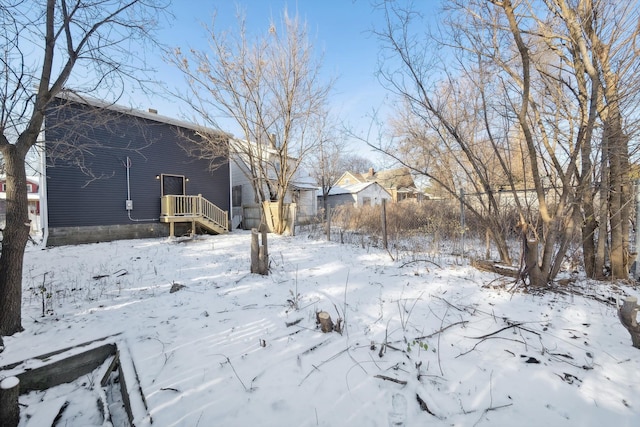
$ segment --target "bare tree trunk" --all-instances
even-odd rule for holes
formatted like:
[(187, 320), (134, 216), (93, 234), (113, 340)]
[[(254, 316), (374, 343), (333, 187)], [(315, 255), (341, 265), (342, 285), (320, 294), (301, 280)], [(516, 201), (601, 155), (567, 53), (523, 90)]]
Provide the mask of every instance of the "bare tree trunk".
[(628, 221), (628, 209), (623, 208), (628, 200), (623, 199), (627, 195), (625, 189), (625, 177), (628, 173), (624, 169), (624, 137), (618, 115), (614, 114), (605, 125), (604, 132), (607, 143), (606, 150), (609, 162), (609, 174), (610, 184), (609, 206), (611, 239), (610, 258), (612, 279), (628, 279), (628, 271), (627, 255), (628, 251), (628, 237), (624, 236), (625, 228), (628, 234), (628, 227), (624, 227), (623, 223)]
[[(597, 222), (595, 218), (595, 211), (593, 205), (593, 199), (591, 196), (591, 188), (586, 188), (581, 191), (583, 203), (584, 220), (582, 230), (582, 244), (585, 272), (587, 277), (592, 278), (596, 278), (596, 259), (595, 232), (597, 228)], [(588, 194), (587, 198), (584, 197)]]
[(3, 152), (6, 170), (6, 201), (7, 205), (6, 224), (2, 236), (2, 244), (0, 258), (0, 335), (10, 335), (22, 331), (21, 316), (22, 282), (23, 259), (30, 228), (28, 213), (27, 186), (25, 167), (25, 156), (14, 146), (5, 146)]
[(499, 257), (501, 262), (507, 264), (511, 264), (512, 260), (510, 255), (508, 246), (503, 231), (502, 233), (501, 224), (496, 223), (498, 221), (490, 221), (490, 225), (486, 228), (492, 237), (498, 251)]
[(538, 240), (529, 240), (525, 238), (524, 248), (525, 272), (529, 279), (529, 284), (534, 287), (542, 287), (546, 285), (548, 280), (546, 276), (540, 267), (538, 255)]
[(521, 224), (521, 230), (523, 246), (523, 258), (524, 268), (521, 272), (522, 280), (529, 278), (529, 285), (535, 287), (543, 287), (548, 283), (549, 277), (547, 271), (543, 271), (540, 266), (538, 253), (539, 251), (539, 243), (538, 239), (529, 239), (528, 234), (528, 224)]
[(630, 252), (631, 252), (629, 239), (630, 235), (631, 227), (633, 193), (633, 188), (630, 176), (630, 169), (628, 147), (628, 139), (625, 135), (621, 135), (620, 147), (619, 145), (620, 155), (621, 181), (621, 203), (622, 201), (621, 214), (622, 242), (623, 248), (623, 275), (622, 279), (628, 279), (631, 267)]
[(277, 217), (274, 223), (274, 233), (280, 235), (284, 233), (286, 228), (287, 220), (285, 217), (285, 205), (283, 200), (284, 196), (280, 195), (276, 203), (277, 209)]

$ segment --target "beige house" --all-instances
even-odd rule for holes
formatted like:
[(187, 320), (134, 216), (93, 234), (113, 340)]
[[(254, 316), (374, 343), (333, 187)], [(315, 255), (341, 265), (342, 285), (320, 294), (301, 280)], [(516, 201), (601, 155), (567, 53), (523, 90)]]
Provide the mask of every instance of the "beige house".
[(401, 168), (375, 172), (371, 167), (367, 173), (345, 172), (334, 184), (335, 187), (347, 187), (356, 184), (361, 184), (375, 182), (385, 189), (391, 196), (392, 202), (398, 202), (411, 199), (412, 200), (422, 201), (425, 195), (418, 190), (408, 168)]

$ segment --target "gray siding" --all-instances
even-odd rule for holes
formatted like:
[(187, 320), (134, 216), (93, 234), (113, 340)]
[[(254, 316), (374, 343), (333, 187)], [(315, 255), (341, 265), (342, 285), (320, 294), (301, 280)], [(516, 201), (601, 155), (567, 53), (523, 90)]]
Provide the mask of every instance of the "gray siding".
[[(48, 223), (50, 228), (72, 227), (128, 225), (157, 222), (160, 215), (160, 182), (155, 176), (162, 174), (184, 175), (189, 180), (186, 184), (186, 194), (194, 195), (201, 194), (222, 209), (229, 212), (230, 198), (229, 166), (227, 159), (218, 159), (221, 166), (211, 172), (208, 161), (189, 156), (186, 150), (190, 147), (189, 138), (196, 138), (193, 130), (171, 124), (67, 101), (60, 100), (65, 106), (52, 108), (47, 114), (45, 126), (45, 136), (47, 148), (47, 187)], [(125, 204), (127, 197), (127, 157), (129, 161), (130, 198), (134, 202), (130, 220)], [(73, 150), (67, 151), (68, 146), (72, 146)]]
[[(349, 193), (344, 193), (346, 194), (331, 195), (327, 197), (327, 201), (328, 207), (332, 208), (332, 209), (342, 205), (347, 205), (354, 206), (356, 202), (356, 196)], [(323, 199), (321, 194), (318, 198), (318, 205), (323, 207)]]

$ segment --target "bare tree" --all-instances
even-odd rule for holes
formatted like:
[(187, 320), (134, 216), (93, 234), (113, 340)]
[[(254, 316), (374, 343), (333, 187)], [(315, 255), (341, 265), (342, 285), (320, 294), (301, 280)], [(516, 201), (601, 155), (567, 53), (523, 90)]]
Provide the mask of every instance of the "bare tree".
[(343, 149), (344, 143), (334, 138), (328, 137), (319, 144), (317, 148), (306, 160), (311, 175), (319, 186), (322, 192), (323, 206), (326, 212), (327, 206), (327, 198), (336, 180), (342, 172), (340, 164), (343, 153)]
[(371, 164), (370, 160), (349, 151), (346, 133), (339, 134), (334, 127), (329, 125), (323, 127), (326, 137), (322, 139), (316, 150), (312, 151), (306, 159), (306, 164), (312, 176), (321, 189), (323, 201), (323, 208), (327, 210), (327, 198), (336, 181), (343, 173), (348, 171), (357, 172), (363, 172), (370, 168)]
[[(509, 25), (523, 63), (538, 71), (545, 88), (549, 93), (546, 113), (539, 113), (533, 100), (529, 100), (535, 113), (544, 118), (565, 110), (568, 104), (573, 111), (554, 125), (555, 136), (572, 129), (575, 136), (566, 139), (572, 144), (565, 150), (570, 153), (564, 178), (575, 178), (578, 188), (574, 212), (577, 221), (581, 221), (585, 270), (590, 277), (602, 278), (607, 255), (610, 263), (612, 278), (628, 279), (629, 265), (629, 233), (631, 193), (629, 178), (629, 150), (628, 143), (633, 127), (633, 114), (640, 92), (639, 80), (636, 71), (640, 62), (635, 50), (638, 38), (638, 10), (636, 1), (621, 3), (586, 0), (575, 1), (553, 0), (543, 2), (547, 12), (542, 8), (516, 6), (509, 1), (492, 2), (509, 17)], [(526, 17), (534, 17), (537, 33), (523, 31), (520, 24)], [(555, 57), (555, 62), (541, 60), (541, 55), (531, 45), (537, 42), (546, 46), (547, 56)], [(570, 96), (553, 98), (554, 88), (568, 87)], [(594, 187), (594, 171), (599, 169), (600, 185)], [(591, 158), (594, 153), (602, 160), (595, 168)], [(548, 122), (538, 121), (538, 129), (544, 129)], [(605, 246), (610, 246), (610, 253), (605, 253)], [(572, 190), (565, 185), (566, 194)], [(549, 72), (553, 67), (560, 72)], [(599, 220), (599, 232), (595, 232)], [(544, 70), (540, 64), (547, 64)], [(536, 93), (538, 99), (542, 93)]]
[(339, 167), (340, 173), (336, 178), (343, 172), (348, 171), (356, 172), (361, 173), (367, 172), (372, 166), (373, 168), (373, 163), (367, 158), (357, 154), (347, 153), (342, 155), (339, 161)]
[[(610, 215), (611, 260), (615, 277), (625, 277), (625, 254), (628, 250), (628, 199), (628, 125), (622, 119), (639, 92), (630, 70), (637, 69), (638, 63), (634, 48), (637, 35), (637, 8), (603, 2), (550, 0), (524, 2), (500, 1), (454, 1), (446, 3), (451, 17), (446, 21), (447, 32), (436, 39), (416, 32), (411, 25), (418, 14), (393, 2), (383, 2), (388, 19), (386, 28), (378, 33), (386, 42), (396, 67), (382, 68), (382, 75), (390, 88), (400, 95), (404, 102), (396, 128), (400, 143), (391, 154), (436, 182), (453, 196), (468, 188), (483, 194), (483, 199), (468, 208), (477, 213), (492, 233), (499, 249), (504, 245), (499, 222), (492, 218), (497, 211), (496, 183), (509, 190), (519, 213), (526, 261), (525, 273), (533, 285), (544, 285), (558, 273), (576, 229), (583, 226), (583, 239), (591, 239), (590, 258), (596, 256), (593, 247), (597, 217), (594, 207), (595, 200), (608, 200), (608, 207), (601, 213), (600, 224), (606, 223), (607, 211)], [(599, 155), (603, 159), (601, 187), (595, 193), (593, 184), (596, 171), (592, 162)], [(440, 63), (436, 53), (446, 47), (447, 57)], [(599, 248), (607, 235), (606, 228), (599, 233)], [(599, 131), (604, 142), (599, 146), (593, 142)], [(535, 194), (535, 205), (531, 204), (527, 194)], [(626, 15), (634, 25), (624, 24)], [(501, 252), (501, 258), (508, 261), (508, 254)]]
[(102, 96), (118, 97), (125, 81), (141, 83), (148, 82), (142, 56), (130, 50), (139, 42), (152, 41), (151, 33), (165, 7), (163, 1), (147, 0), (99, 0), (88, 2), (77, 0), (49, 0), (42, 2), (7, 0), (0, 5), (0, 109), (0, 152), (4, 159), (6, 174), (6, 223), (2, 238), (2, 252), (0, 256), (0, 335), (10, 335), (21, 330), (21, 301), (23, 256), (29, 233), (29, 228), (25, 160), (30, 149), (35, 146), (44, 123), (45, 113), (57, 95), (65, 89), (79, 94), (90, 93)]
[[(191, 89), (183, 97), (194, 111), (194, 120), (208, 127), (221, 128), (220, 118), (230, 119), (238, 125), (242, 134), (231, 146), (233, 160), (245, 162), (248, 178), (252, 181), (257, 202), (277, 201), (277, 220), (274, 232), (282, 234), (285, 230), (284, 199), (290, 183), (307, 154), (318, 147), (324, 136), (322, 129), (326, 113), (326, 102), (332, 83), (322, 83), (320, 76), (321, 61), (314, 56), (313, 47), (308, 39), (306, 27), (297, 16), (290, 16), (285, 9), (280, 26), (273, 22), (254, 40), (250, 39), (243, 16), (238, 16), (238, 28), (226, 32), (219, 29), (215, 23), (205, 27), (211, 50), (205, 51), (176, 49), (167, 56), (184, 74)], [(201, 150), (216, 155), (226, 148), (213, 140), (207, 140)]]

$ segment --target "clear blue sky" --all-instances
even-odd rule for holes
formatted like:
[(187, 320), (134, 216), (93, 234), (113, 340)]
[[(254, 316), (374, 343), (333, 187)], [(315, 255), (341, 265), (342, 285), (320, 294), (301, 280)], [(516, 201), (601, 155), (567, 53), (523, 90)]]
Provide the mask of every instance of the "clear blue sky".
[[(238, 7), (246, 13), (248, 31), (266, 31), (272, 18), (276, 23), (280, 21), (284, 8), (288, 9), (290, 15), (297, 13), (306, 23), (317, 53), (324, 55), (323, 69), (327, 78), (337, 78), (330, 103), (332, 112), (354, 128), (363, 131), (370, 125), (372, 112), (378, 109), (383, 116), (389, 104), (387, 91), (381, 87), (375, 75), (378, 65), (379, 42), (371, 33), (372, 27), (381, 25), (382, 14), (371, 6), (371, 0), (240, 0), (236, 1), (222, 0), (174, 0), (172, 8), (175, 19), (165, 25), (159, 36), (162, 42), (170, 46), (206, 50), (208, 41), (201, 23), (210, 23), (213, 15), (217, 10), (216, 25), (221, 28), (237, 28), (236, 16)], [(157, 98), (131, 100), (138, 108), (156, 108), (162, 115), (179, 118), (184, 117), (184, 108), (172, 101)], [(180, 87), (184, 79), (177, 70), (158, 59), (153, 61), (158, 70), (157, 77), (171, 87)], [(434, 0), (423, 0), (422, 7), (436, 10), (439, 2)]]

